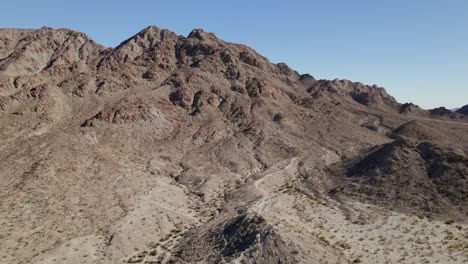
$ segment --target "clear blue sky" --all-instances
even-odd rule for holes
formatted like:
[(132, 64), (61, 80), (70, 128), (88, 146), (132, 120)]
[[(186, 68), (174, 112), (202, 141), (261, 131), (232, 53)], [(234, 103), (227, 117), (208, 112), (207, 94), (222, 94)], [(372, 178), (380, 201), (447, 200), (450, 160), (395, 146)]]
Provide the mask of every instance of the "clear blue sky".
[(444, 106), (451, 108), (468, 104), (468, 0), (388, 0), (296, 1), (292, 0), (274, 1), (246, 0), (226, 1), (195, 1), (100, 1), (96, 0), (56, 1), (47, 0), (35, 1), (4, 0), (1, 5), (0, 27), (37, 28), (45, 25), (55, 28), (64, 27), (84, 32), (105, 46), (115, 46), (148, 25), (155, 25), (186, 36), (193, 28), (202, 28), (227, 41), (247, 44), (274, 62), (285, 62), (301, 73), (309, 73), (320, 79), (345, 79), (383, 86), (401, 102), (413, 102), (425, 108)]

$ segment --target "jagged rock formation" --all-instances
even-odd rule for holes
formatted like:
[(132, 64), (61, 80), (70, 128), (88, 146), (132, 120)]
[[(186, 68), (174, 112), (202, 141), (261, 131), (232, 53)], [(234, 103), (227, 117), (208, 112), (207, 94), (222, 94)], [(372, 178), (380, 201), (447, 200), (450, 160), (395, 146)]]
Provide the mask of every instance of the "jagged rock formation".
[(454, 112), (449, 110), (444, 107), (440, 107), (436, 108), (429, 110), (429, 112), (431, 116), (442, 117), (453, 119), (463, 119), (467, 118), (463, 115), (457, 113), (459, 112)]
[[(84, 34), (65, 29), (42, 28), (37, 30), (0, 29), (0, 180), (0, 237), (0, 259), (6, 263), (115, 263), (119, 262), (174, 263), (327, 263), (398, 261), (398, 256), (386, 250), (364, 251), (375, 244), (351, 234), (362, 226), (352, 221), (362, 216), (371, 225), (386, 215), (385, 211), (409, 216), (429, 217), (435, 221), (457, 221), (456, 225), (447, 227), (454, 239), (443, 247), (432, 249), (432, 259), (447, 263), (458, 263), (463, 255), (449, 255), (463, 249), (458, 243), (466, 230), (467, 120), (462, 114), (448, 113), (443, 109), (423, 110), (412, 104), (400, 104), (382, 88), (344, 80), (317, 80), (309, 74), (300, 74), (283, 63), (274, 64), (247, 46), (225, 42), (211, 33), (196, 28), (186, 37), (151, 26), (113, 48), (106, 48), (94, 42)], [(443, 243), (440, 234), (426, 244)], [(425, 261), (424, 256), (414, 255), (409, 261)], [(417, 248), (420, 244), (405, 240), (409, 248)], [(386, 222), (373, 230), (386, 227)]]
[[(262, 217), (254, 215), (248, 215), (244, 214), (228, 220), (224, 223), (202, 232), (194, 232), (195, 236), (190, 236), (174, 249), (174, 256), (173, 263), (216, 263), (237, 261), (242, 263), (250, 260), (255, 259), (257, 263), (293, 263), (298, 262), (319, 263), (315, 256), (309, 256), (299, 253), (300, 248), (294, 245), (294, 241), (290, 241), (278, 234), (274, 227), (266, 222)], [(336, 262), (347, 261), (339, 256), (331, 254), (327, 257)], [(318, 250), (328, 251), (320, 247), (326, 247), (317, 239), (316, 243)]]
[(453, 113), (455, 112), (449, 110), (444, 107), (440, 107), (428, 110), (421, 109), (420, 107), (411, 103), (406, 103), (401, 105), (400, 104), (400, 108), (399, 112), (406, 115), (411, 116), (424, 117), (429, 118), (433, 118), (448, 119), (466, 121), (466, 117), (462, 115), (457, 112)]
[(401, 105), (399, 111), (401, 114), (412, 115), (420, 116), (422, 117), (427, 116), (427, 112), (416, 105), (412, 103), (406, 103)]

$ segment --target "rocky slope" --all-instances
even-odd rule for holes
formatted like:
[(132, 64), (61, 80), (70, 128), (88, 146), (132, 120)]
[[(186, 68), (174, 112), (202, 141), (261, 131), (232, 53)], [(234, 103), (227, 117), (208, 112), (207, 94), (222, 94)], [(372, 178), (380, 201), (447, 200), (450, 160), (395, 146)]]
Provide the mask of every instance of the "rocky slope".
[(468, 105), (466, 105), (462, 107), (455, 112), (465, 115), (468, 115)]
[[(465, 115), (438, 110), (425, 111), (412, 104), (400, 104), (382, 88), (344, 80), (317, 80), (311, 75), (298, 73), (283, 63), (273, 64), (247, 46), (224, 42), (211, 33), (196, 28), (186, 37), (151, 26), (113, 48), (106, 48), (94, 42), (84, 34), (65, 29), (43, 28), (36, 30), (0, 29), (0, 199), (0, 259), (6, 263), (222, 263), (341, 263), (431, 262), (458, 263), (466, 260), (465, 250), (468, 135)], [(394, 238), (377, 244), (362, 234), (388, 233)], [(403, 245), (412, 255), (394, 253), (395, 245)], [(412, 228), (419, 240), (409, 239), (407, 228)], [(410, 225), (402, 219), (421, 219)], [(423, 233), (429, 225), (434, 234)]]

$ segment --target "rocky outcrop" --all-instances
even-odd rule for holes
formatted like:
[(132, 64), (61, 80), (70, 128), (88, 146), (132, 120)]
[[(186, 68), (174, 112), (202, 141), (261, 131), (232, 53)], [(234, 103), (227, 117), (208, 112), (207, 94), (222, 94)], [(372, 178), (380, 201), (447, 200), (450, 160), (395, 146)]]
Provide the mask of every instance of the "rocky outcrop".
[(405, 103), (401, 105), (399, 111), (401, 114), (417, 116), (424, 117), (429, 115), (428, 111), (427, 111), (412, 103)]
[(466, 105), (462, 107), (455, 112), (465, 115), (468, 115), (468, 105)]
[(55, 67), (70, 67), (76, 63), (90, 64), (105, 48), (96, 43), (85, 35), (85, 34), (66, 29), (60, 29), (56, 30), (45, 27), (38, 30), (19, 30), (15, 33), (10, 33), (15, 30), (7, 29), (0, 29), (0, 35), (5, 36), (11, 36), (11, 38), (5, 38), (4, 43), (5, 47), (1, 49), (3, 54), (0, 60), (0, 69), (4, 75), (7, 75), (12, 77), (24, 75), (32, 75), (47, 69)]
[(393, 110), (399, 107), (398, 103), (392, 96), (388, 95), (384, 88), (379, 87), (375, 85), (371, 86), (356, 82), (352, 82), (348, 80), (335, 80), (331, 81), (325, 80), (320, 80), (315, 82), (309, 80), (309, 87), (307, 87), (307, 91), (314, 97), (329, 96), (338, 100), (346, 99), (348, 98), (359, 104), (370, 107), (380, 108), (388, 110)]
[(296, 244), (288, 238), (281, 235), (276, 231), (274, 226), (268, 223), (263, 217), (253, 214), (242, 214), (204, 230), (200, 232), (195, 231), (188, 235), (174, 250), (173, 258), (170, 263), (219, 263), (223, 262), (232, 263), (295, 263), (299, 262), (308, 263), (321, 263), (321, 254), (328, 254), (328, 260), (342, 263), (346, 261), (341, 254), (337, 252), (333, 248), (325, 246), (317, 239), (315, 252), (320, 252), (320, 254), (310, 255), (302, 251), (301, 246)]
[(430, 115), (433, 117), (437, 117), (455, 119), (461, 119), (463, 120), (467, 118), (463, 115), (458, 113), (459, 112), (454, 112), (449, 110), (444, 107), (439, 107), (437, 108), (436, 108), (429, 110)]
[(466, 217), (466, 215), (460, 216), (458, 212), (462, 212), (462, 207), (467, 206), (466, 191), (468, 180), (466, 180), (468, 159), (464, 156), (459, 155), (428, 142), (409, 141), (404, 139), (399, 139), (393, 142), (371, 149), (363, 158), (360, 157), (344, 165), (346, 178), (337, 178), (338, 186), (329, 192), (333, 195), (345, 194), (361, 200), (378, 204), (395, 210), (429, 216), (436, 215), (443, 215), (449, 218)]

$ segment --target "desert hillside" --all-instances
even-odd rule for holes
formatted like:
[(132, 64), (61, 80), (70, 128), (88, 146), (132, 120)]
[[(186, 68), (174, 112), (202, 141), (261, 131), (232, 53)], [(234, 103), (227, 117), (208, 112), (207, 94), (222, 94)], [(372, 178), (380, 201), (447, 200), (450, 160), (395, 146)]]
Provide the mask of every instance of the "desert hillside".
[(0, 29), (0, 241), (0, 263), (333, 263), (468, 263), (468, 118), (465, 111), (452, 112), (444, 108), (425, 110), (411, 103), (399, 103), (381, 87), (344, 80), (318, 80), (308, 74), (300, 74), (283, 63), (274, 64), (247, 46), (225, 42), (211, 33), (196, 28), (186, 37), (151, 25), (114, 48), (107, 48), (95, 42), (85, 34), (66, 29)]

